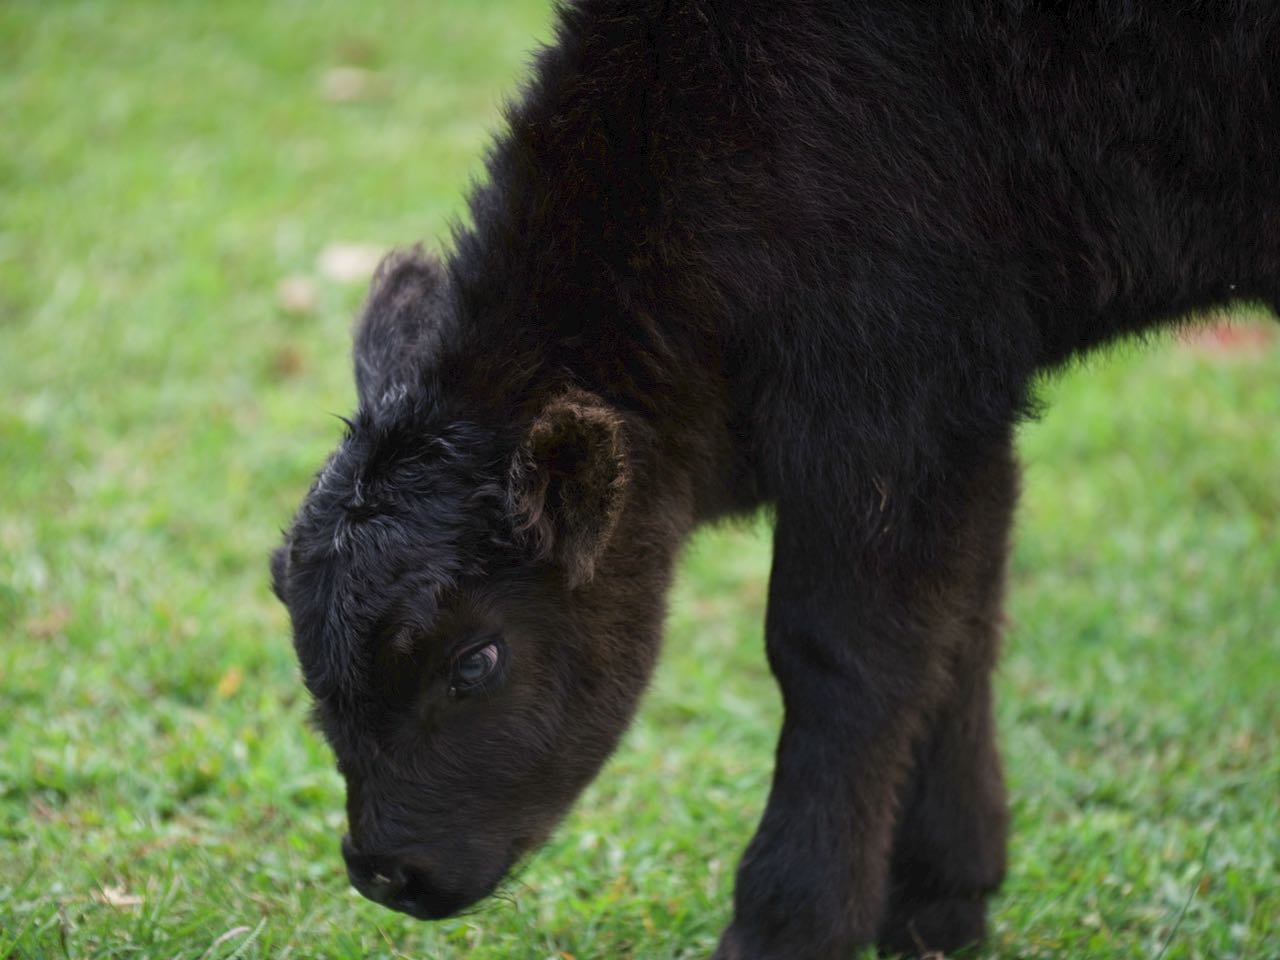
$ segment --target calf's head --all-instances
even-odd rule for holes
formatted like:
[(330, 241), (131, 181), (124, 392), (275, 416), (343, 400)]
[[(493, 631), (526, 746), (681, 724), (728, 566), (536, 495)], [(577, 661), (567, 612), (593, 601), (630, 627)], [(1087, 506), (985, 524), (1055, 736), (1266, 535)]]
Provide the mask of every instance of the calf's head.
[(485, 406), (451, 394), (441, 371), (449, 324), (455, 324), (448, 283), (439, 267), (417, 256), (402, 256), (381, 267), (356, 338), (355, 363), (360, 406), (343, 441), (316, 479), (272, 561), (273, 587), (290, 612), (296, 650), (318, 724), (332, 747), (346, 781), (349, 832), (342, 845), (352, 883), (368, 897), (421, 918), (446, 917), (491, 892), (516, 860), (542, 842), (610, 752), (630, 717), (655, 659), (674, 538), (659, 532), (651, 489), (637, 477), (637, 425), (593, 395), (561, 386), (506, 417), (478, 412)]

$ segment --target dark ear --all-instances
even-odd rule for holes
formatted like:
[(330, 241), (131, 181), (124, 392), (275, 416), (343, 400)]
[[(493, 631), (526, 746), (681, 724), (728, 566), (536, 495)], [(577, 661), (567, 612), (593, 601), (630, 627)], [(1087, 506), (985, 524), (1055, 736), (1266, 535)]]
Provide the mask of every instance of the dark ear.
[(423, 366), (435, 352), (449, 313), (448, 287), (445, 270), (438, 260), (423, 253), (419, 246), (408, 250), (394, 251), (382, 260), (374, 274), (366, 304), (355, 334), (353, 356), (358, 397), (362, 408), (374, 412), (393, 403), (415, 383)]
[(282, 603), (286, 602), (284, 592), (288, 576), (289, 556), (289, 547), (287, 542), (273, 551), (270, 558), (271, 586), (273, 593)]
[(517, 531), (527, 537), (539, 556), (551, 556), (567, 569), (571, 588), (589, 581), (620, 517), (630, 482), (620, 415), (596, 396), (573, 388), (548, 403), (532, 423), (509, 469), (509, 500)]

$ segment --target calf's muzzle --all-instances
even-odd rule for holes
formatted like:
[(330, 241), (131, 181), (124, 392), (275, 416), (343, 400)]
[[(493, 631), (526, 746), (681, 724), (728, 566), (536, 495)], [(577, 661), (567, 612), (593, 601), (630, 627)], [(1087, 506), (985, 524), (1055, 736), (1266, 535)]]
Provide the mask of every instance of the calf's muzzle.
[(381, 905), (423, 920), (441, 919), (456, 913), (477, 899), (465, 892), (447, 887), (420, 861), (411, 862), (405, 858), (394, 854), (367, 854), (358, 849), (348, 835), (342, 840), (342, 851), (351, 884), (360, 894)]

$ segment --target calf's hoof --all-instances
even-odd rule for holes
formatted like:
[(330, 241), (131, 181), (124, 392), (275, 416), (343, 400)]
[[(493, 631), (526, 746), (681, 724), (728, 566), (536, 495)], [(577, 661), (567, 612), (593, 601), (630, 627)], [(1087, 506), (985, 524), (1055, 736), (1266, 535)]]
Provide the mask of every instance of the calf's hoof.
[(933, 899), (895, 903), (876, 940), (883, 955), (921, 958), (933, 955), (948, 955), (979, 943), (986, 934), (986, 899), (954, 898)]

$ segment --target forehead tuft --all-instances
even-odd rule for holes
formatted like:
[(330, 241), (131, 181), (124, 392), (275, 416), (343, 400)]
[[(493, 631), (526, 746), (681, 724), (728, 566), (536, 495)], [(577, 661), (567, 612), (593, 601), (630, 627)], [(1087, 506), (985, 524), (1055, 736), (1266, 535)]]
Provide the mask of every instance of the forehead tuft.
[(306, 684), (315, 697), (357, 696), (366, 691), (376, 646), (406, 623), (429, 623), (443, 594), (464, 579), (480, 576), (495, 556), (511, 547), (511, 533), (497, 458), (478, 427), (460, 422), (429, 432), (403, 422), (377, 422), (362, 413), (314, 482), (288, 534), (288, 571), (283, 591), (293, 622), (295, 646)]

